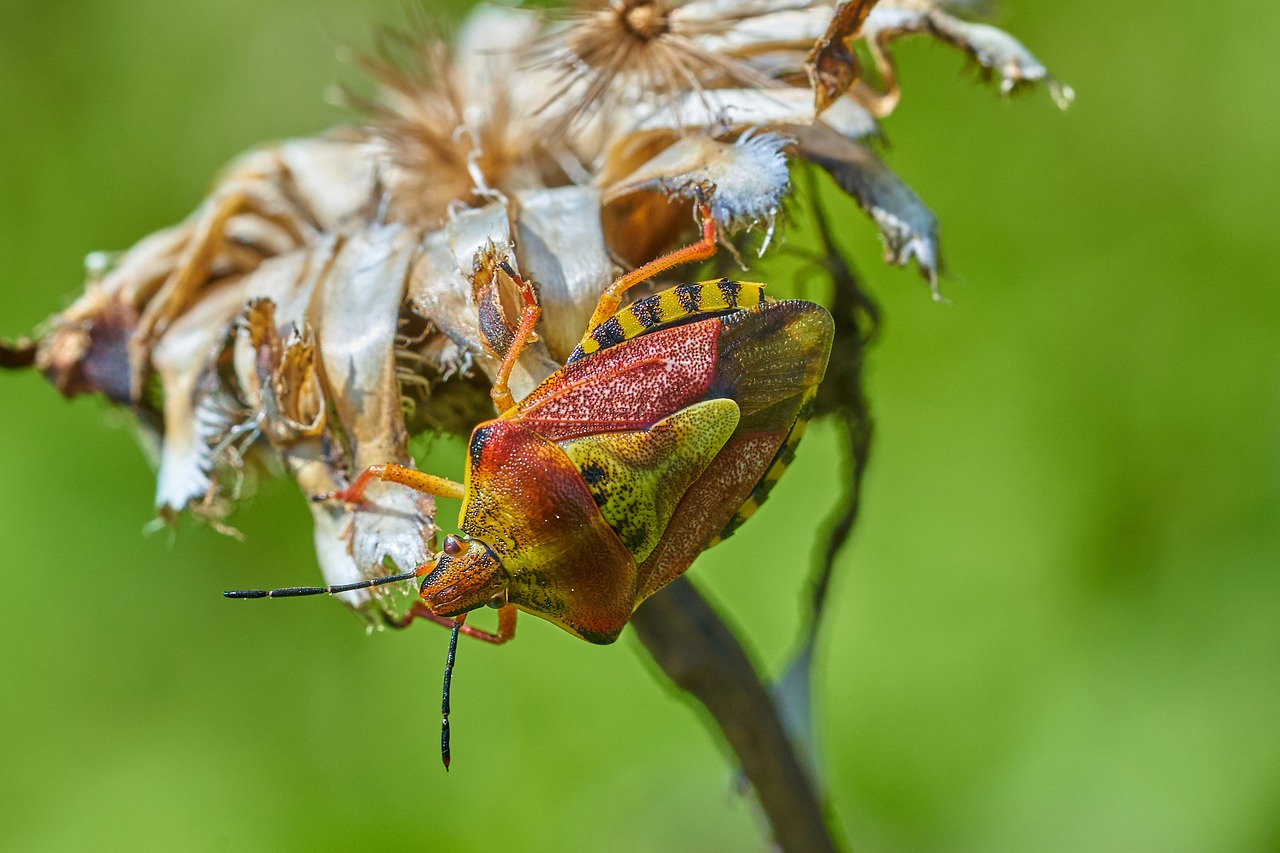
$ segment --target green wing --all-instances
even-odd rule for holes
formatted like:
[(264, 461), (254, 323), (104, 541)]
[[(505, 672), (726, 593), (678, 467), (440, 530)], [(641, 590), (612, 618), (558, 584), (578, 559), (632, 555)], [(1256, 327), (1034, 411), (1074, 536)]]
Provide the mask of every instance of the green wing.
[(598, 434), (561, 441), (559, 445), (575, 465), (602, 514), (639, 564), (646, 559), (660, 540), (690, 485), (699, 478), (729, 439), (739, 422), (739, 406), (730, 399), (714, 399), (691, 405), (644, 430)]

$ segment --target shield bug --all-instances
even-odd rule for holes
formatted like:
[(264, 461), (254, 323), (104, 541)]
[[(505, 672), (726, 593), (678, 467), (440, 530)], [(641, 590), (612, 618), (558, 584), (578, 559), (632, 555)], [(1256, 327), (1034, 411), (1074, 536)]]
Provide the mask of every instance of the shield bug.
[[(470, 438), (463, 484), (392, 464), (371, 467), (340, 492), (315, 497), (357, 503), (373, 479), (395, 482), (435, 496), (462, 500), (458, 535), (446, 535), (439, 556), (410, 572), (341, 586), (231, 591), (229, 598), (262, 598), (332, 593), (421, 577), (420, 596), (399, 625), (420, 617), (452, 627), (444, 690), (442, 749), (448, 767), (448, 690), (459, 632), (499, 644), (514, 636), (517, 609), (537, 615), (592, 643), (613, 643), (640, 602), (687, 569), (700, 552), (727, 536), (760, 505), (789, 462), (807, 421), (811, 399), (825, 372), (833, 335), (833, 320), (824, 308), (804, 301), (774, 301), (764, 294), (764, 285), (724, 279), (677, 286), (618, 309), (626, 289), (677, 264), (710, 256), (715, 250), (715, 227), (704, 207), (702, 240), (624, 275), (603, 294), (583, 339), (564, 365), (517, 404), (506, 384), (518, 353), (531, 337), (540, 312), (533, 290), (508, 266), (503, 266), (524, 297), (523, 313), (491, 391), (499, 416), (476, 426)], [(464, 624), (468, 612), (486, 606), (498, 609), (498, 631), (492, 633)]]

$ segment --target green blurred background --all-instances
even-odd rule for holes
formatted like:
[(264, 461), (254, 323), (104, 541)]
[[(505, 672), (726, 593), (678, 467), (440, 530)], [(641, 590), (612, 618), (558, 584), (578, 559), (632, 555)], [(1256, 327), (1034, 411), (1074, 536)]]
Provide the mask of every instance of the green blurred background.
[[(950, 304), (934, 304), (914, 273), (884, 268), (871, 226), (849, 206), (845, 233), (887, 318), (869, 370), (878, 429), (863, 518), (842, 565), (818, 662), (818, 709), (832, 807), (858, 850), (1276, 850), (1280, 844), (1280, 295), (1274, 275), (1280, 127), (1275, 113), (1280, 12), (1258, 0), (1218, 9), (1188, 2), (1074, 4), (1006, 0), (1001, 21), (1079, 93), (1065, 115), (1041, 92), (1009, 103), (964, 75), (956, 52), (925, 40), (899, 47), (905, 102), (887, 124), (892, 162), (943, 222)], [(445, 634), (428, 628), (370, 636), (337, 604), (319, 601), (234, 606), (218, 595), (223, 588), (308, 582), (315, 577), (307, 513), (293, 485), (269, 482), (237, 520), (244, 545), (196, 525), (145, 537), (154, 480), (122, 417), (94, 399), (64, 402), (36, 375), (0, 375), (0, 533), (9, 584), (0, 640), (0, 850), (191, 849), (705, 850), (763, 848), (751, 803), (733, 794), (730, 768), (703, 720), (664, 685), (630, 633), (614, 648), (595, 648), (531, 618), (512, 647), (464, 646), (455, 680), (453, 773), (438, 768), (437, 713)], [(342, 78), (335, 47), (364, 44), (374, 23), (402, 20), (402, 0), (225, 0), (218, 2), (4, 0), (0, 23), (0, 334), (23, 334), (79, 291), (86, 252), (121, 248), (188, 213), (222, 163), (258, 141), (315, 131), (344, 119), (321, 95)], [(766, 670), (784, 662), (798, 625), (805, 552), (831, 499), (835, 432), (819, 423), (768, 506), (730, 542), (701, 558), (692, 575), (751, 639)], [(461, 464), (457, 444), (437, 444), (445, 473)]]

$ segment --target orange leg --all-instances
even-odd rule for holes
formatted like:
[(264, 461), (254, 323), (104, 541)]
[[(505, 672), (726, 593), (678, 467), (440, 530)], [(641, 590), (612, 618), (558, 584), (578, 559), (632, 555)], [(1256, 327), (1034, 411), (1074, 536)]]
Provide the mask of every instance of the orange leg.
[(509, 347), (504, 355), (493, 384), (490, 394), (499, 413), (505, 412), (514, 406), (514, 400), (508, 386), (509, 378), (516, 361), (525, 346), (533, 337), (534, 327), (540, 316), (540, 308), (532, 289), (514, 270), (505, 260), (501, 265), (502, 270), (515, 282), (525, 303), (520, 322)]
[(706, 201), (698, 200), (698, 208), (702, 231), (702, 237), (699, 242), (671, 252), (645, 264), (623, 275), (602, 293), (583, 338), (584, 343), (595, 328), (609, 319), (620, 307), (622, 297), (628, 289), (673, 267), (681, 264), (708, 259), (714, 255), (717, 247), (716, 225)]
[(416, 601), (403, 617), (396, 619), (384, 614), (384, 620), (389, 627), (400, 629), (405, 628), (419, 618), (450, 628), (457, 622), (461, 622), (459, 630), (461, 634), (497, 645), (502, 644), (514, 638), (518, 611), (514, 605), (506, 605), (498, 610), (498, 629), (496, 633), (490, 632), (465, 624), (466, 613), (458, 617), (444, 617), (431, 612), (422, 601)]
[(370, 466), (362, 473), (345, 489), (333, 492), (317, 494), (312, 497), (312, 501), (322, 501), (334, 499), (350, 503), (359, 503), (369, 483), (376, 479), (384, 481), (399, 483), (417, 491), (439, 497), (463, 499), (466, 493), (463, 485), (441, 477), (394, 464)]

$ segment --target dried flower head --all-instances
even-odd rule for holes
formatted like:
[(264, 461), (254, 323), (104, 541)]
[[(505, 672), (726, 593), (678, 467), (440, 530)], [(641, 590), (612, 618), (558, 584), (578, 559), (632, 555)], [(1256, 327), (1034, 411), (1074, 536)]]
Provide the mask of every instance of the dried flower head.
[(454, 46), (429, 33), (428, 25), (411, 32), (380, 30), (374, 53), (361, 58), (360, 66), (379, 85), (376, 95), (367, 98), (346, 92), (346, 101), (371, 117), (373, 131), (386, 150), (382, 175), (393, 217), (436, 226), (451, 207), (479, 205), (500, 194), (511, 194), (522, 188), (564, 182), (563, 170), (530, 125), (527, 110), (522, 110), (518, 68), (527, 61), (527, 41), (536, 37), (538, 22), (534, 15), (514, 13), (502, 18), (504, 26), (494, 29), (483, 10), (459, 32)]
[(760, 12), (758, 4), (735, 5), (667, 0), (606, 0), (584, 4), (580, 10), (566, 16), (568, 27), (554, 34), (540, 63), (557, 71), (553, 89), (543, 107), (566, 123), (597, 112), (610, 112), (624, 106), (649, 108), (686, 91), (699, 92), (728, 84), (762, 88), (775, 85), (770, 78), (734, 56), (707, 49), (701, 43), (702, 38), (722, 36), (742, 20)]
[[(799, 163), (823, 169), (866, 212), (881, 233), (888, 262), (916, 265), (937, 292), (938, 222), (921, 200), (866, 144), (900, 96), (889, 45), (897, 38), (923, 33), (957, 46), (1001, 79), (1003, 91), (1043, 80), (1062, 102), (1070, 96), (1020, 44), (994, 28), (962, 21), (931, 0), (751, 0), (617, 0), (589, 5), (556, 19), (510, 8), (480, 7), (448, 44), (428, 33), (384, 34), (366, 67), (378, 89), (357, 101), (364, 113), (359, 125), (257, 149), (236, 160), (189, 218), (93, 265), (82, 297), (50, 321), (37, 344), (0, 345), (0, 365), (36, 365), (65, 394), (96, 392), (131, 407), (159, 450), (156, 509), (164, 519), (188, 510), (220, 526), (258, 462), (290, 472), (306, 493), (332, 492), (369, 464), (412, 464), (409, 437), (435, 429), (464, 434), (493, 411), (487, 393), (516, 315), (503, 261), (535, 284), (542, 309), (537, 342), (518, 358), (509, 384), (517, 399), (565, 362), (601, 293), (616, 275), (690, 239), (693, 196), (705, 198), (722, 231), (756, 235), (766, 251)], [(358, 509), (312, 503), (317, 557), (328, 583), (345, 583), (417, 565), (432, 555), (435, 503), (391, 484), (377, 484)], [(395, 618), (395, 605), (375, 591), (344, 596), (371, 617)], [(878, 68), (878, 88), (859, 78), (855, 57), (860, 40)]]

